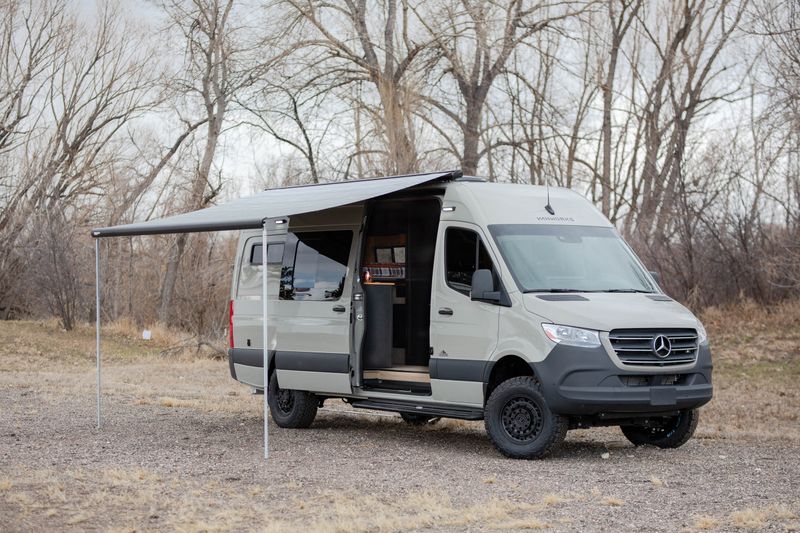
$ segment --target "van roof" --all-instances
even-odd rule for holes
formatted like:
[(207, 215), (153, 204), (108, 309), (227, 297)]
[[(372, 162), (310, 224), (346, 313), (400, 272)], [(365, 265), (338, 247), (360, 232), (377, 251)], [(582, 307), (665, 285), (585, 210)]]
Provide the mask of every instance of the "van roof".
[(511, 224), (516, 223), (539, 224), (557, 224), (611, 227), (610, 221), (587, 199), (573, 190), (561, 187), (549, 187), (549, 202), (555, 214), (549, 213), (545, 207), (548, 203), (548, 187), (525, 184), (479, 182), (459, 180), (447, 183), (445, 202), (461, 202), (480, 224)]

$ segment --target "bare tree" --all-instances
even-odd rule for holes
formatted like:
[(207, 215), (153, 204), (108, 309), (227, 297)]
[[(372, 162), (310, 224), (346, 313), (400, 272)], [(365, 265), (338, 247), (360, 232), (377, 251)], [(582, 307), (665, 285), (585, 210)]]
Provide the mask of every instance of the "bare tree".
[[(251, 83), (258, 69), (242, 60), (246, 50), (246, 46), (237, 41), (239, 29), (231, 18), (235, 0), (172, 0), (162, 6), (170, 19), (169, 31), (178, 31), (183, 39), (186, 63), (183, 76), (174, 81), (178, 90), (198, 99), (200, 106), (200, 118), (190, 121), (187, 130), (205, 124), (205, 136), (196, 166), (189, 181), (182, 209), (195, 210), (208, 206), (220, 192), (223, 182), (211, 183), (212, 168), (230, 103), (237, 91)], [(188, 240), (188, 234), (180, 234), (171, 249), (162, 286), (158, 316), (161, 323), (168, 321), (179, 268)]]
[(427, 47), (427, 41), (416, 39), (412, 36), (409, 0), (385, 0), (368, 9), (366, 0), (345, 0), (339, 4), (313, 0), (288, 0), (295, 12), (297, 20), (304, 23), (308, 37), (303, 36), (296, 45), (299, 50), (310, 50), (314, 68), (309, 83), (324, 83), (328, 88), (352, 86), (361, 82), (367, 82), (375, 89), (378, 106), (369, 106), (365, 100), (351, 101), (354, 106), (362, 106), (372, 115), (382, 139), (382, 147), (386, 155), (382, 171), (390, 174), (416, 171), (418, 164), (418, 154), (413, 118), (418, 105), (415, 88), (411, 81), (421, 53)]
[(617, 75), (617, 66), (624, 38), (637, 16), (642, 5), (641, 0), (607, 0), (607, 10), (610, 29), (610, 41), (607, 56), (607, 65), (604, 78), (600, 88), (602, 95), (602, 124), (601, 128), (602, 150), (602, 170), (599, 175), (600, 189), (600, 203), (602, 212), (607, 216), (611, 216), (611, 197), (613, 193), (614, 186), (612, 182), (612, 113), (615, 94), (614, 89), (615, 80)]
[(0, 153), (4, 152), (26, 133), (26, 122), (29, 129), (37, 120), (34, 103), (37, 96), (43, 89), (46, 78), (44, 74), (65, 48), (59, 45), (60, 33), (65, 24), (64, 2), (43, 2), (36, 5), (29, 5), (18, 0), (1, 0), (0, 5), (0, 132)]
[(731, 36), (737, 29), (747, 3), (723, 0), (713, 3), (697, 0), (668, 6), (666, 12), (658, 11), (643, 19), (640, 28), (655, 51), (657, 59), (657, 69), (651, 85), (645, 89), (647, 97), (643, 104), (642, 117), (644, 128), (643, 166), (639, 183), (633, 186), (640, 202), (636, 218), (637, 232), (646, 238), (662, 237), (672, 216), (671, 209), (681, 181), (689, 131), (697, 116), (714, 103), (739, 90), (739, 86), (727, 87), (716, 93), (709, 93), (709, 85), (724, 67), (717, 66), (720, 55)]
[[(443, 80), (441, 90), (445, 94), (452, 90), (446, 78), (450, 77), (460, 97), (456, 102), (444, 97), (428, 97), (424, 100), (458, 128), (462, 140), (462, 147), (457, 155), (466, 174), (476, 174), (480, 158), (486, 153), (480, 146), (485, 105), (495, 81), (506, 69), (507, 62), (516, 48), (531, 36), (554, 26), (560, 21), (576, 15), (592, 3), (540, 1), (531, 5), (521, 0), (507, 0), (489, 3), (469, 0), (449, 0), (436, 7), (437, 13), (417, 11), (420, 22), (430, 34), (442, 65), (440, 70), (445, 76), (436, 73), (436, 78)], [(456, 144), (451, 139), (448, 144)]]
[[(11, 24), (8, 49), (21, 65), (25, 56), (28, 65), (35, 63), (37, 67), (21, 69), (34, 76), (24, 86), (37, 89), (26, 98), (48, 103), (33, 113), (33, 104), (24, 105), (25, 97), (17, 100), (17, 117), (22, 117), (14, 129), (18, 145), (7, 144), (5, 157), (14, 159), (14, 171), (4, 176), (0, 215), (0, 252), (3, 276), (15, 273), (12, 264), (31, 233), (30, 222), (37, 213), (58, 211), (77, 204), (96, 193), (103, 183), (104, 172), (121, 153), (118, 140), (130, 122), (150, 108), (149, 89), (152, 85), (152, 75), (145, 67), (148, 57), (146, 48), (124, 34), (125, 22), (113, 8), (107, 6), (100, 10), (92, 26), (79, 22), (74, 15), (65, 13), (63, 3), (53, 2), (20, 7), (18, 25)], [(8, 281), (0, 281), (0, 289), (9, 287)], [(5, 71), (3, 75), (14, 75), (14, 69)], [(0, 299), (8, 298), (0, 292)]]

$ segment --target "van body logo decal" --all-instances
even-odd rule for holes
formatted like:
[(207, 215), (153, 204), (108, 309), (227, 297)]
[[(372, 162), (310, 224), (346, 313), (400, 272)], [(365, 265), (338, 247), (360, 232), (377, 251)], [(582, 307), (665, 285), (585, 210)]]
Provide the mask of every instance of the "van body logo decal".
[(544, 222), (575, 222), (574, 218), (565, 216), (537, 216), (537, 221)]
[(657, 356), (661, 358), (665, 358), (669, 356), (671, 352), (671, 343), (668, 337), (664, 335), (658, 335), (653, 339), (652, 343), (652, 347), (653, 351)]

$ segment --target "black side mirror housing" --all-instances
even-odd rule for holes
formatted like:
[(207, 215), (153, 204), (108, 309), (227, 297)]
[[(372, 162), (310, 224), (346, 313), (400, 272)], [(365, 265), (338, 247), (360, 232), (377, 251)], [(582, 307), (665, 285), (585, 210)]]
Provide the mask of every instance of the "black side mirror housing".
[(478, 269), (473, 273), (471, 287), (472, 287), (470, 295), (472, 301), (478, 301), (497, 304), (500, 304), (502, 300), (502, 292), (495, 289), (494, 277), (490, 269)]

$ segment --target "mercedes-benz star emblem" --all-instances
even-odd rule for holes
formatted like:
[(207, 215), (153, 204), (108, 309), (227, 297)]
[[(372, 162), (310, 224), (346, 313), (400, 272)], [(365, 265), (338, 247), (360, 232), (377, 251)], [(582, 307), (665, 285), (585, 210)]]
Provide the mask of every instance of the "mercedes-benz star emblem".
[(669, 356), (671, 352), (671, 343), (668, 337), (664, 335), (657, 335), (652, 342), (652, 347), (653, 351), (657, 356), (661, 358), (665, 358)]

